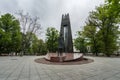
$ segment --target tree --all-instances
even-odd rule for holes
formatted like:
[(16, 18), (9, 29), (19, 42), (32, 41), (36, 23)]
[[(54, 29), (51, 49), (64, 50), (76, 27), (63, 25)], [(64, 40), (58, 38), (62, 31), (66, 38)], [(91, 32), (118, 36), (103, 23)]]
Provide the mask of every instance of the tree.
[(87, 38), (89, 39), (89, 43), (91, 47), (91, 50), (93, 53), (94, 54), (97, 56), (98, 56), (98, 41), (100, 41), (96, 38), (98, 38), (97, 31), (95, 26), (91, 26), (89, 23), (88, 25), (84, 26), (83, 35)]
[(37, 34), (31, 33), (26, 33), (28, 34), (24, 35), (27, 41), (28, 38), (29, 40), (29, 35), (31, 35), (31, 40), (30, 41), (26, 43), (25, 47), (26, 47), (28, 48), (24, 49), (25, 51), (24, 55), (45, 55), (47, 52), (46, 44), (44, 43), (42, 39), (37, 39), (39, 38), (35, 35)]
[(17, 53), (20, 49), (21, 40), (20, 27), (19, 21), (17, 19), (16, 20), (14, 16), (8, 13), (3, 15), (0, 17), (0, 49), (1, 53), (5, 53), (16, 52)]
[(34, 34), (32, 34), (32, 39), (31, 44), (32, 42), (31, 47), (32, 50), (34, 55), (35, 53), (35, 56), (38, 52), (39, 46), (38, 45), (40, 44), (38, 39), (36, 35)]
[(38, 39), (36, 35), (34, 34), (31, 35), (32, 39), (30, 43), (28, 45), (29, 48), (25, 51), (28, 51), (26, 53), (34, 55), (43, 55), (47, 53), (47, 50), (46, 45), (43, 41), (42, 39)]
[[(22, 45), (21, 43), (22, 47), (22, 52), (24, 53), (27, 51), (25, 50), (29, 48), (27, 47), (30, 42), (31, 42), (32, 38), (32, 36), (31, 38), (32, 34), (40, 35), (41, 31), (41, 25), (39, 24), (40, 22), (39, 21), (39, 17), (35, 16), (37, 17), (31, 17), (29, 14), (29, 13), (24, 14), (23, 11), (20, 11), (16, 14), (18, 14), (19, 21), (21, 25), (22, 37)], [(28, 36), (25, 36), (26, 35)]]
[(85, 37), (84, 37), (82, 32), (78, 31), (77, 33), (77, 37), (74, 41), (74, 45), (76, 49), (80, 51), (80, 52), (85, 54), (87, 51), (86, 45), (86, 41)]
[(49, 51), (50, 52), (56, 52), (58, 49), (58, 32), (55, 28), (51, 27), (50, 27), (48, 28), (47, 29), (46, 36), (47, 36), (46, 40), (47, 48)]
[[(38, 44), (33, 44), (33, 51), (37, 51), (36, 52), (37, 54), (35, 55), (45, 55), (47, 52), (47, 47), (45, 43), (44, 43), (42, 39), (39, 39), (37, 42)], [(37, 47), (35, 50), (36, 45)], [(38, 50), (36, 50), (36, 49), (37, 49)], [(35, 42), (35, 43), (36, 43), (36, 42)]]
[[(111, 16), (114, 15), (113, 17), (116, 18), (116, 17), (120, 17), (120, 0), (106, 0), (106, 4), (109, 6), (108, 11), (109, 11), (109, 15), (111, 15)], [(112, 11), (112, 14), (111, 13)]]
[[(116, 44), (118, 43), (116, 43), (118, 31), (118, 25), (117, 25), (118, 23), (120, 12), (116, 11), (114, 10), (116, 10), (115, 5), (111, 5), (114, 3), (114, 0), (113, 3), (101, 5), (101, 6), (96, 8), (96, 11), (94, 11), (90, 12), (90, 16), (89, 14), (87, 25), (88, 24), (92, 26), (94, 26), (99, 29), (98, 33), (101, 34), (100, 38), (102, 42), (102, 47), (103, 53), (104, 53), (108, 56), (109, 56), (117, 49), (117, 45)], [(116, 5), (118, 6), (117, 8), (118, 10), (120, 6)], [(118, 5), (119, 3), (119, 2), (117, 3)], [(116, 3), (116, 0), (115, 2)]]

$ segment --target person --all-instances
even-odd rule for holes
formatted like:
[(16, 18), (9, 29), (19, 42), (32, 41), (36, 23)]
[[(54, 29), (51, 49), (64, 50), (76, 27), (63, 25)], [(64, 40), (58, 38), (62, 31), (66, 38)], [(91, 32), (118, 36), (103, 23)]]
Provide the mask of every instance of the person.
[(63, 51), (64, 47), (64, 39), (61, 34), (60, 37), (58, 39), (58, 56), (62, 56)]

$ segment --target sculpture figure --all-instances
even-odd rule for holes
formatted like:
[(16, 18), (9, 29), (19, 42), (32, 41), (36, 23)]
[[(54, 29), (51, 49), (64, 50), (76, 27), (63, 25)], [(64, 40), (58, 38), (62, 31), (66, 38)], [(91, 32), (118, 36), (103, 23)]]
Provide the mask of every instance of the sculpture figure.
[(64, 39), (61, 34), (60, 37), (58, 39), (58, 56), (62, 56), (62, 55), (64, 48)]

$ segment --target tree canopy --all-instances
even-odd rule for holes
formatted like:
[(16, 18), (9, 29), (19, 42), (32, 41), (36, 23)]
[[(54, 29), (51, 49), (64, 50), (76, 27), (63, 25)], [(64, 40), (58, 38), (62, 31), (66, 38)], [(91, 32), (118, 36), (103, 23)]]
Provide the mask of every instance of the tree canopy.
[(87, 51), (86, 44), (86, 40), (84, 36), (83, 37), (83, 32), (78, 31), (77, 33), (77, 37), (78, 38), (74, 39), (74, 45), (76, 49), (80, 51), (80, 52), (85, 54)]
[(58, 35), (59, 37), (58, 32), (55, 28), (51, 27), (48, 27), (50, 28), (47, 28), (46, 36), (46, 40), (47, 48), (49, 51), (50, 52), (56, 52), (58, 49)]
[(18, 20), (12, 15), (8, 13), (3, 15), (0, 17), (0, 50), (2, 53), (17, 52), (20, 50), (21, 38), (20, 28), (20, 24)]
[(120, 1), (118, 0), (106, 0), (106, 3), (104, 5), (100, 5), (98, 8), (97, 6), (95, 10), (90, 12), (88, 19), (86, 22), (86, 26), (84, 28), (84, 35), (86, 35), (86, 37), (90, 39), (91, 45), (93, 48), (93, 54), (94, 52), (96, 53), (100, 51), (101, 52), (107, 55), (108, 56), (109, 56), (113, 53), (118, 49), (117, 44), (118, 44), (117, 41), (118, 36), (119, 32), (118, 27), (119, 27), (120, 13)]

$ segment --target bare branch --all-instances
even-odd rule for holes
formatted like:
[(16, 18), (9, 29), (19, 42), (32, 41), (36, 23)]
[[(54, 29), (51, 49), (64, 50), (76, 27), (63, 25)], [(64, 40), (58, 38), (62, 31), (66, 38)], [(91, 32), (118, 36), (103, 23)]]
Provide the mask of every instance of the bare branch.
[[(24, 43), (22, 45), (26, 46), (27, 45), (30, 43), (31, 43), (32, 37), (33, 34), (37, 35), (37, 32), (41, 32), (41, 28), (42, 29), (40, 24), (39, 21), (39, 17), (35, 16), (37, 17), (34, 17), (34, 18), (29, 15), (29, 13), (26, 13), (24, 14), (23, 10), (20, 10), (17, 14), (19, 18), (18, 20), (19, 20), (21, 27), (21, 31), (23, 34), (22, 38), (23, 38), (22, 42)], [(23, 48), (23, 53), (24, 51), (24, 46)], [(23, 35), (28, 35), (26, 36)], [(40, 35), (40, 34), (39, 33), (39, 35)]]

